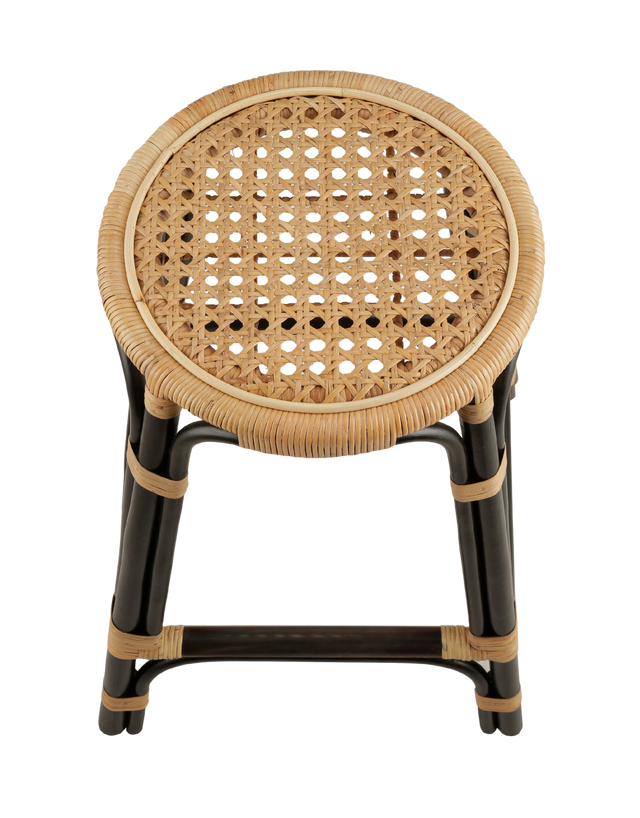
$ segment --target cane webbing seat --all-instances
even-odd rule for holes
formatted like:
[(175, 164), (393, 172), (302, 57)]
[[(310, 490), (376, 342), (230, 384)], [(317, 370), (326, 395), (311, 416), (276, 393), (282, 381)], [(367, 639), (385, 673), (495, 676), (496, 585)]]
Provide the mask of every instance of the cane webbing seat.
[(353, 73), (302, 72), (265, 77), (221, 90), (193, 104), (162, 126), (125, 167), (105, 211), (99, 246), (99, 276), (104, 304), (119, 343), (145, 376), (152, 394), (171, 400), (214, 425), (237, 434), (242, 446), (283, 454), (317, 456), (350, 454), (393, 446), (398, 437), (424, 428), (475, 400), (481, 402), (522, 343), (536, 309), (542, 277), (542, 238), (537, 212), (524, 180), (504, 150), (483, 128), (449, 104), (409, 86)]
[[(100, 231), (97, 266), (102, 299), (119, 346), (129, 399), (120, 553), (110, 622), (99, 726), (107, 734), (141, 731), (152, 679), (169, 668), (195, 661), (279, 660), (416, 662), (451, 668), (473, 679), (482, 730), (515, 735), (522, 726), (514, 586), (509, 402), (514, 395), (516, 357), (536, 311), (542, 281), (543, 247), (538, 214), (524, 179), (499, 143), (481, 126), (448, 103), (410, 86), (357, 73), (296, 72), (263, 77), (223, 89), (193, 103), (162, 126), (125, 166), (108, 201)], [(391, 627), (203, 626), (163, 625), (179, 519), (188, 486), (188, 463), (193, 446), (206, 441), (228, 443), (271, 454), (317, 457), (359, 454), (410, 442), (433, 441), (447, 449), (470, 625)], [(458, 411), (462, 434), (440, 420)], [(181, 408), (202, 419), (179, 428)]]

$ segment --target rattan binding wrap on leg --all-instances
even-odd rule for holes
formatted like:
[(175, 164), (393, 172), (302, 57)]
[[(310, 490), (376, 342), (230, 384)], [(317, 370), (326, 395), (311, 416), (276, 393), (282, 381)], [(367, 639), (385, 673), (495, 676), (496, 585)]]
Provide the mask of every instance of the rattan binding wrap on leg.
[(108, 642), (108, 651), (117, 658), (125, 660), (138, 659), (152, 660), (181, 658), (184, 626), (167, 626), (158, 634), (154, 636), (145, 636), (124, 633), (116, 628), (110, 619)]
[(141, 465), (134, 454), (130, 441), (129, 440), (126, 454), (128, 466), (135, 481), (146, 490), (169, 499), (178, 499), (184, 496), (188, 487), (188, 477), (175, 481), (156, 474), (148, 470)]
[(517, 626), (509, 635), (497, 637), (482, 637), (474, 636), (467, 627), (459, 626), (442, 626), (442, 658), (466, 661), (481, 661), (485, 660), (505, 663), (511, 661), (517, 656), (518, 648)]
[(108, 710), (115, 712), (130, 712), (143, 710), (147, 707), (149, 700), (149, 693), (139, 697), (132, 697), (118, 698), (110, 696), (103, 687), (101, 701)]
[(483, 500), (494, 496), (500, 492), (507, 473), (507, 455), (505, 450), (499, 468), (494, 476), (486, 480), (463, 485), (457, 484), (452, 481), (450, 483), (453, 495), (456, 501), (465, 503)]
[(516, 695), (510, 698), (503, 699), (480, 696), (476, 691), (475, 695), (477, 705), (480, 710), (498, 713), (511, 713), (516, 711), (521, 705), (522, 694), (520, 690)]
[(148, 388), (145, 388), (144, 399), (145, 409), (153, 416), (160, 419), (170, 419), (176, 417), (180, 414), (181, 407), (172, 401), (155, 396)]
[(478, 424), (487, 420), (491, 417), (494, 406), (493, 393), (492, 391), (484, 401), (468, 405), (460, 409), (458, 413), (461, 420), (467, 423), (474, 424)]

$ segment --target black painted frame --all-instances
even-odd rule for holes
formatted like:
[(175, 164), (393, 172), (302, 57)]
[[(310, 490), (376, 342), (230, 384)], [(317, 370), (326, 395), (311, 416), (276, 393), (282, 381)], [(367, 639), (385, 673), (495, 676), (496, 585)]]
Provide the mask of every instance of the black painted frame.
[[(406, 662), (450, 668), (471, 678), (480, 697), (512, 698), (520, 689), (517, 657), (508, 663), (490, 662), (487, 670), (479, 662), (438, 659), (439, 628), (193, 628), (186, 628), (182, 659), (148, 661), (136, 671), (135, 660), (121, 660), (107, 653), (103, 688), (111, 697), (120, 698), (145, 695), (152, 680), (170, 668), (206, 661), (305, 661)], [(492, 416), (480, 424), (461, 423), (461, 434), (442, 422), (399, 439), (397, 443), (436, 442), (447, 452), (451, 479), (460, 485), (490, 479), (497, 471), (505, 448), (507, 452), (507, 475), (501, 491), (493, 497), (470, 503), (454, 502), (470, 629), (476, 636), (500, 636), (509, 634), (515, 626), (510, 400), (515, 394), (513, 383), (517, 354), (494, 384), (494, 408)], [(113, 624), (123, 632), (144, 635), (158, 634), (162, 628), (183, 498), (167, 500), (142, 488), (133, 479), (125, 458), (120, 547), (112, 609)], [(118, 345), (129, 401), (127, 436), (142, 467), (176, 481), (186, 477), (192, 448), (205, 441), (239, 445), (236, 436), (200, 420), (178, 430), (179, 417), (164, 421), (148, 413), (144, 406), (144, 378)], [(99, 726), (106, 735), (141, 732), (145, 711), (112, 712), (101, 704)], [(482, 732), (515, 735), (522, 729), (521, 707), (509, 714), (478, 710)], [(234, 633), (241, 634), (245, 648), (234, 647)], [(336, 648), (336, 641), (342, 640), (342, 649)]]

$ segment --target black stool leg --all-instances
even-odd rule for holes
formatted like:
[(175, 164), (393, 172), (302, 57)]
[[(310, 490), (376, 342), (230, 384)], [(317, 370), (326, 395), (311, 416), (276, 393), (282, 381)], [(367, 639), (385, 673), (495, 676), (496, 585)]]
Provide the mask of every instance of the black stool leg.
[[(472, 504), (455, 501), (455, 508), (460, 552), (470, 628), (473, 633), (482, 634), (488, 628), (486, 610), (486, 586), (479, 556), (476, 535), (476, 526), (473, 513)], [(425, 429), (399, 439), (400, 444), (416, 441), (434, 442), (443, 446), (447, 452), (451, 480), (460, 485), (466, 484), (470, 478), (468, 455), (462, 437), (453, 429), (444, 423), (437, 423)], [(492, 712), (479, 710), (480, 728), (486, 733), (493, 733), (497, 728), (497, 722)], [(492, 690), (483, 693), (479, 690), (480, 695), (493, 696)]]
[[(495, 385), (501, 399), (496, 402), (494, 413), (498, 448), (501, 459), (503, 451), (507, 453), (507, 471), (503, 490), (512, 575), (515, 599), (515, 564), (513, 510), (513, 495), (512, 472), (513, 462), (511, 442), (511, 403), (516, 393), (515, 383), (517, 379), (516, 364), (517, 354)], [(520, 688), (518, 661), (517, 656), (511, 663), (492, 663), (492, 676), (497, 697), (508, 698), (516, 694)], [(522, 728), (522, 711), (520, 707), (515, 713), (498, 714), (497, 720), (501, 731), (507, 735), (516, 735)]]
[[(485, 618), (480, 632), (470, 618), (470, 631), (479, 636), (508, 635), (515, 628), (515, 610), (512, 563), (507, 514), (503, 492), (472, 504), (481, 583), (481, 590)], [(472, 481), (488, 480), (498, 471), (501, 455), (496, 429), (496, 415), (478, 424), (461, 422), (463, 439), (468, 456)], [(508, 663), (490, 662), (493, 689), (490, 697), (499, 698), (510, 698), (516, 695), (520, 689), (517, 658)], [(519, 733), (522, 727), (522, 714), (520, 708), (511, 713), (490, 714), (495, 725), (503, 734), (512, 735)], [(483, 731), (490, 720), (484, 711), (480, 711), (480, 720)]]
[[(134, 483), (132, 489), (124, 532), (116, 591), (113, 604), (112, 617), (114, 625), (123, 632), (150, 635), (157, 633), (161, 628), (151, 632), (147, 629), (147, 610), (149, 602), (148, 572), (157, 545), (157, 520), (164, 499)], [(178, 417), (167, 420), (157, 418), (145, 411), (143, 417), (140, 441), (136, 455), (141, 465), (148, 470), (164, 475), (168, 457), (169, 448), (177, 429)], [(131, 695), (136, 661), (119, 659), (108, 653), (105, 670), (104, 689), (111, 697), (120, 698)], [(101, 705), (99, 721), (100, 729), (107, 734), (115, 735), (127, 728), (141, 729), (144, 711), (138, 711), (139, 715), (134, 719), (135, 725), (131, 725), (131, 714), (114, 712)]]
[[(177, 499), (164, 499), (158, 515), (157, 548), (153, 559), (149, 565), (147, 580), (149, 603), (146, 609), (146, 617), (140, 631), (149, 634), (159, 633), (164, 624), (164, 614), (169, 593), (169, 588), (184, 497)], [(194, 448), (204, 443), (238, 444), (237, 436), (199, 420), (182, 427), (176, 434), (169, 447), (165, 476), (172, 480), (183, 480), (189, 472), (189, 461)], [(201, 661), (193, 658), (186, 662), (182, 659), (144, 662), (136, 671), (128, 696), (143, 696), (160, 671), (154, 674), (153, 668), (183, 667)], [(141, 732), (144, 722), (144, 710), (131, 712), (127, 733), (134, 734)]]
[(512, 566), (512, 574), (515, 587), (514, 540), (513, 536), (512, 471), (513, 466), (511, 444), (511, 400), (515, 397), (517, 376), (516, 365), (519, 352), (497, 380), (494, 386), (494, 417), (497, 442), (500, 458), (505, 450), (507, 455), (507, 469), (506, 478), (502, 488), (502, 492), (507, 520), (508, 533)]
[[(486, 584), (476, 538), (476, 527), (473, 511), (471, 504), (455, 501), (455, 507), (459, 542), (470, 630), (475, 634), (484, 634), (488, 628), (488, 619), (486, 613)], [(478, 710), (481, 730), (485, 733), (492, 734), (497, 728), (498, 724), (494, 713), (488, 711)]]
[[(139, 448), (144, 412), (144, 377), (128, 358), (118, 343), (118, 351), (124, 375), (129, 404), (125, 445), (125, 453), (129, 439), (135, 451)], [(130, 662), (122, 662), (107, 654), (104, 687), (113, 695), (125, 695), (111, 691), (125, 691), (130, 685), (133, 673)], [(121, 527), (119, 551), (112, 608), (117, 590), (121, 567), (125, 533), (134, 482), (125, 455), (121, 515)], [(101, 704), (99, 721), (100, 729), (109, 736), (121, 733), (125, 728), (128, 714), (109, 711)]]
[(115, 589), (117, 589), (118, 580), (122, 558), (124, 535), (131, 499), (134, 481), (126, 459), (126, 451), (129, 440), (136, 452), (139, 446), (144, 414), (144, 390), (145, 384), (144, 377), (129, 359), (119, 345), (117, 345), (123, 370), (129, 403), (129, 409), (127, 421), (127, 432), (125, 442), (123, 489), (121, 513), (121, 521), (120, 544), (116, 576)]

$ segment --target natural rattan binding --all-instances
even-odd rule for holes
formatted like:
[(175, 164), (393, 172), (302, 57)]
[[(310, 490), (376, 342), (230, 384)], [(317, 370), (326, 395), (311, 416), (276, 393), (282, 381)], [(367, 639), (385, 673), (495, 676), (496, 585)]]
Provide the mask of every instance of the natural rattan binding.
[(162, 419), (170, 419), (176, 417), (180, 414), (181, 407), (172, 401), (155, 396), (148, 388), (145, 388), (144, 399), (145, 408), (152, 416)]
[(453, 495), (456, 501), (465, 503), (478, 501), (492, 497), (500, 492), (507, 473), (507, 454), (505, 449), (499, 469), (493, 477), (483, 481), (462, 485), (457, 484), (452, 481), (450, 483)]
[(521, 705), (522, 695), (520, 689), (515, 696), (504, 699), (486, 697), (479, 695), (476, 690), (475, 696), (477, 705), (480, 710), (497, 713), (511, 713), (516, 711)]
[(136, 457), (129, 441), (127, 447), (126, 457), (128, 466), (135, 481), (144, 488), (149, 491), (160, 496), (170, 499), (178, 499), (184, 496), (188, 487), (188, 478), (186, 477), (178, 481), (171, 480), (156, 474), (148, 470), (141, 466)]
[(108, 650), (110, 654), (120, 659), (142, 659), (153, 660), (181, 658), (184, 626), (165, 626), (161, 632), (154, 636), (144, 636), (125, 633), (117, 629), (110, 619), (108, 642)]
[(125, 712), (144, 711), (148, 704), (149, 700), (149, 692), (139, 697), (131, 697), (119, 698), (110, 696), (103, 688), (101, 700), (103, 704), (109, 711), (127, 713)]
[(494, 408), (493, 391), (485, 400), (462, 407), (458, 412), (460, 419), (466, 423), (477, 424), (484, 422), (491, 417)]

